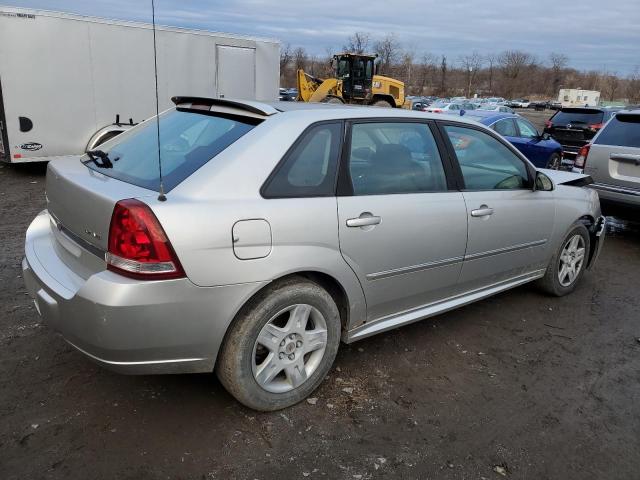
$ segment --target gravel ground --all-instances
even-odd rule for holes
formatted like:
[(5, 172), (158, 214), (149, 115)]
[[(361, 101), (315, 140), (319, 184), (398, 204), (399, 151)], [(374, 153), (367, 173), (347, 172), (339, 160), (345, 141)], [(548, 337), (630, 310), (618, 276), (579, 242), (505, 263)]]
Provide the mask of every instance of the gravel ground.
[(24, 230), (43, 205), (44, 169), (40, 166), (0, 166), (0, 319), (0, 478), (131, 479), (163, 478), (204, 479), (338, 478), (500, 479), (503, 474), (513, 479), (636, 479), (640, 470), (640, 310), (640, 223), (614, 218), (598, 266), (586, 276), (572, 295), (558, 299), (544, 296), (528, 285), (458, 310), (347, 346), (343, 344), (331, 374), (315, 394), (316, 403), (305, 402), (280, 413), (260, 414), (241, 407), (224, 390), (213, 375), (149, 376), (121, 376), (96, 367), (42, 324), (23, 287), (20, 268)]

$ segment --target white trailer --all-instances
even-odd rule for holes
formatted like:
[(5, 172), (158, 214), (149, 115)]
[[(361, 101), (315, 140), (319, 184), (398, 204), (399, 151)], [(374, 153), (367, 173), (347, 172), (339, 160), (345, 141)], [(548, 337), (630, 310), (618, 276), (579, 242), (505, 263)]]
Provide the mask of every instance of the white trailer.
[(558, 96), (558, 100), (562, 105), (564, 107), (592, 107), (599, 105), (601, 93), (597, 91), (578, 89), (560, 89)]
[[(63, 156), (80, 154), (156, 113), (153, 30), (150, 24), (112, 20), (54, 12), (0, 6), (0, 161), (21, 162), (51, 160)], [(279, 41), (163, 26), (156, 28), (159, 107), (161, 111), (172, 106), (171, 96), (196, 96), (266, 100), (276, 100), (279, 84)]]

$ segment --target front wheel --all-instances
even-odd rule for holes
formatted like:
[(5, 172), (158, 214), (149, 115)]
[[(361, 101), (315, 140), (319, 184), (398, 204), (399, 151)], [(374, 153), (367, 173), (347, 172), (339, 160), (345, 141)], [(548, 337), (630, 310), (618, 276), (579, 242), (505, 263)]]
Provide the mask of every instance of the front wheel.
[(385, 100), (378, 100), (371, 103), (371, 106), (378, 107), (389, 108), (393, 108), (393, 106), (392, 104)]
[(217, 375), (224, 386), (238, 401), (251, 408), (262, 411), (272, 411), (288, 407), (301, 401), (317, 388), (329, 370), (335, 358), (340, 340), (341, 325), (339, 311), (331, 296), (317, 284), (302, 278), (295, 278), (276, 283), (260, 294), (245, 307), (231, 326), (221, 350), (216, 367)]
[(547, 163), (547, 164), (546, 168), (550, 169), (557, 170), (560, 168), (561, 164), (561, 155), (557, 152), (552, 154)]
[(540, 279), (539, 283), (543, 290), (552, 295), (557, 296), (563, 296), (573, 291), (583, 274), (586, 267), (589, 256), (590, 248), (590, 239), (588, 231), (584, 225), (576, 225), (566, 236), (563, 241), (560, 248), (551, 259), (544, 277)]

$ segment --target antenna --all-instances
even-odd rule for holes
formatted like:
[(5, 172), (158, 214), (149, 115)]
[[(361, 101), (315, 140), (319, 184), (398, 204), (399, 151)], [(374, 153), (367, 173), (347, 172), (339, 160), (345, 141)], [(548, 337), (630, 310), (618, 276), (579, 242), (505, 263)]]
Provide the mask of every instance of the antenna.
[(156, 107), (156, 118), (157, 140), (159, 174), (159, 192), (158, 201), (166, 201), (167, 198), (164, 192), (161, 158), (160, 130), (159, 119), (159, 105), (158, 82), (157, 59), (156, 34), (155, 17), (155, 9), (154, 0), (151, 0), (152, 12), (153, 48), (154, 46), (154, 69), (155, 85)]

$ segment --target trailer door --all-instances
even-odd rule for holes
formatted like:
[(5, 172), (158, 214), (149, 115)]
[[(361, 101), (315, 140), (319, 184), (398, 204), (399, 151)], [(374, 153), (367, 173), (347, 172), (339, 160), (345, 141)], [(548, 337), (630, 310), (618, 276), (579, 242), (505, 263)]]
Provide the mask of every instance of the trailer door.
[(10, 161), (10, 156), (8, 138), (6, 127), (6, 120), (5, 116), (3, 100), (2, 91), (2, 84), (0, 78), (0, 161)]
[(216, 48), (217, 66), (216, 72), (217, 82), (217, 93), (219, 98), (255, 99), (256, 95), (255, 66), (255, 48), (250, 48), (218, 45)]

